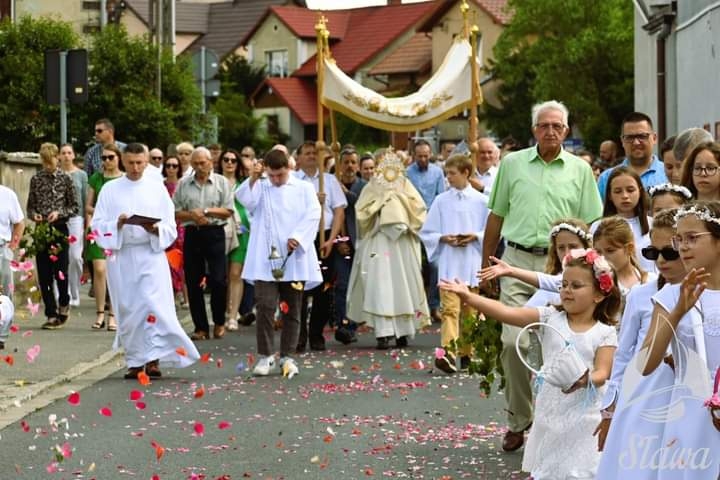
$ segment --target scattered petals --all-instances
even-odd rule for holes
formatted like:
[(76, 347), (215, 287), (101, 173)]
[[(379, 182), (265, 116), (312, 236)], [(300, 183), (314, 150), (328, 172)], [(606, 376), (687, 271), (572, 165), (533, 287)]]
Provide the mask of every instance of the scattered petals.
[(59, 463), (55, 461), (52, 462), (46, 466), (46, 472), (50, 474), (57, 473), (58, 469)]
[(185, 348), (183, 347), (177, 347), (175, 351), (178, 355), (183, 356), (187, 356), (187, 352)]
[(135, 404), (135, 408), (138, 410), (143, 410), (146, 408), (146, 404), (145, 403), (141, 401), (137, 401)]
[(209, 353), (205, 353), (201, 355), (200, 362), (203, 363), (208, 363), (211, 357), (211, 354)]
[(220, 421), (218, 424), (218, 429), (223, 430), (230, 428), (232, 425), (230, 422), (226, 421)]
[(139, 372), (137, 377), (138, 381), (141, 385), (146, 386), (150, 384), (150, 379), (148, 375), (143, 371)]
[(156, 323), (156, 319), (155, 315), (151, 314), (147, 316), (147, 322), (152, 324)]
[(165, 452), (165, 448), (161, 445), (153, 440), (152, 442), (151, 440), (151, 444), (155, 450), (155, 454), (158, 462), (163, 456)]
[(19, 330), (20, 329), (19, 326), (13, 324), (13, 325), (10, 326), (10, 332), (13, 333), (17, 333)]
[(444, 348), (443, 348), (437, 347), (439, 348), (435, 348), (435, 358), (437, 359), (441, 359), (445, 357), (446, 356), (446, 352)]
[(56, 255), (52, 254), (47, 257), (53, 262), (57, 262), (59, 259)]
[(25, 338), (32, 336), (33, 332), (32, 330), (28, 330), (28, 331), (23, 332), (22, 337)]
[(38, 304), (34, 304), (30, 298), (29, 296), (27, 299), (27, 307), (31, 314), (33, 316), (37, 315), (40, 306), (38, 302)]
[(24, 420), (22, 420), (21, 423), (21, 428), (22, 428), (24, 432), (28, 433), (30, 431), (30, 427), (28, 423)]
[(194, 394), (194, 398), (198, 399), (203, 397), (205, 394), (205, 389), (204, 385), (203, 385), (196, 389), (196, 390)]
[(112, 410), (108, 407), (102, 407), (99, 411), (100, 414), (107, 417), (112, 417)]
[(279, 307), (280, 311), (284, 314), (287, 314), (289, 311), (289, 306), (286, 301), (281, 301), (279, 305)]
[(74, 392), (69, 395), (67, 400), (70, 405), (75, 406), (79, 405), (80, 403), (80, 396), (79, 392)]
[(60, 271), (59, 271), (57, 275), (58, 275), (59, 280), (65, 280), (65, 276), (64, 272)]
[(136, 401), (141, 399), (144, 397), (144, 393), (142, 391), (136, 390), (132, 390), (130, 393), (129, 397), (131, 401)]
[(67, 239), (67, 240), (69, 244), (73, 244), (77, 242), (77, 237), (73, 235), (69, 235)]
[(3, 361), (5, 361), (8, 365), (13, 366), (14, 364), (14, 357), (11, 355), (5, 355), (7, 356), (3, 357)]
[(193, 425), (194, 435), (199, 436), (203, 436), (204, 434), (204, 426), (203, 424), (199, 422), (195, 422), (194, 427)]
[(28, 349), (26, 352), (26, 359), (28, 363), (33, 363), (36, 359), (39, 354), (40, 354), (41, 346), (36, 344)]

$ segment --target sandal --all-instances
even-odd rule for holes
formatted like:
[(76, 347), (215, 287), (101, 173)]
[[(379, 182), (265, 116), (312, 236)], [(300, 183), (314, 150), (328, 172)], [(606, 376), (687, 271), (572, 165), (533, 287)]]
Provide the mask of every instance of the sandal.
[(109, 331), (113, 332), (117, 331), (117, 324), (114, 318), (114, 314), (113, 313), (109, 313), (109, 318), (107, 327), (107, 331)]
[(104, 328), (106, 323), (105, 318), (105, 312), (103, 311), (98, 311), (96, 312), (97, 316), (96, 322), (92, 324), (91, 328), (95, 330), (100, 330)]

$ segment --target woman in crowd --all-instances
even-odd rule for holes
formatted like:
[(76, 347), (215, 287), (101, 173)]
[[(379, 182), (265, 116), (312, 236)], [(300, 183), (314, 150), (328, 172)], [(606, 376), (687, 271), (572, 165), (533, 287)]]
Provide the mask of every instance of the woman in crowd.
[[(171, 271), (171, 276), (173, 288), (175, 295), (181, 294), (182, 296), (180, 303), (181, 308), (188, 309), (187, 296), (187, 289), (184, 281), (183, 258), (183, 247), (185, 230), (181, 224), (177, 222), (177, 237), (175, 241), (166, 251)], [(177, 188), (180, 178), (180, 160), (175, 156), (169, 156), (164, 159), (162, 170), (162, 175), (164, 179), (164, 184), (171, 198), (172, 198)]]
[[(61, 328), (69, 317), (70, 301), (67, 276), (68, 262), (68, 222), (71, 217), (76, 216), (79, 212), (72, 179), (58, 168), (58, 157), (59, 151), (56, 145), (51, 143), (43, 143), (39, 152), (43, 167), (31, 178), (27, 206), (27, 216), (36, 223), (36, 228), (45, 223), (62, 236), (45, 245), (39, 245), (36, 258), (39, 283), (47, 320), (41, 328), (51, 330)], [(56, 303), (53, 282), (57, 282), (58, 298)]]
[(80, 282), (83, 271), (83, 243), (84, 219), (84, 210), (88, 186), (88, 178), (86, 172), (75, 165), (75, 153), (71, 144), (64, 144), (60, 149), (60, 169), (70, 176), (74, 184), (76, 202), (78, 206), (78, 214), (68, 219), (68, 228), (70, 236), (73, 240), (69, 244), (69, 264), (67, 273), (71, 306), (80, 306)]
[[(109, 295), (107, 293), (106, 274), (106, 255), (94, 240), (97, 235), (102, 235), (104, 232), (89, 232), (88, 237), (89, 243), (86, 249), (86, 260), (92, 261), (94, 274), (93, 288), (96, 305), (96, 321), (92, 324), (92, 328), (98, 330), (105, 328), (107, 324), (107, 331), (117, 331), (117, 325), (111, 308)], [(88, 181), (89, 187), (85, 205), (86, 225), (90, 225), (90, 221), (94, 212), (94, 208), (101, 190), (105, 184), (122, 176), (124, 168), (122, 166), (120, 149), (114, 144), (105, 144), (101, 154), (102, 170), (94, 173)], [(106, 309), (108, 314), (107, 322), (105, 317)]]
[[(239, 245), (228, 254), (229, 263), (228, 274), (228, 300), (227, 313), (228, 319), (227, 326), (228, 330), (238, 330), (238, 311), (243, 294), (243, 288), (244, 284), (241, 275), (247, 252), (249, 237), (249, 219), (245, 208), (238, 201), (234, 194), (235, 216)], [(217, 172), (223, 175), (228, 182), (235, 193), (239, 187), (248, 176), (250, 171), (239, 153), (233, 149), (227, 149), (221, 153)]]

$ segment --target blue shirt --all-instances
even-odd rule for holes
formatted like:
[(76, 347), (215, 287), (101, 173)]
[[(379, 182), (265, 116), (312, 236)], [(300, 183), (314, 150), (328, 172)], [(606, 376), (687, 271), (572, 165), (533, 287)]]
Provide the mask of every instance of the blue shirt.
[(445, 182), (443, 170), (435, 165), (429, 163), (427, 170), (421, 170), (415, 162), (407, 168), (406, 173), (407, 177), (420, 194), (424, 201), (427, 208), (429, 209), (436, 196), (445, 191)]
[[(653, 155), (651, 164), (647, 170), (640, 175), (641, 181), (645, 189), (668, 182), (664, 169), (664, 164), (657, 156)], [(608, 179), (612, 171), (617, 166), (603, 171), (598, 179), (598, 187), (601, 197), (604, 203)], [(626, 158), (619, 166), (628, 166), (630, 161)]]

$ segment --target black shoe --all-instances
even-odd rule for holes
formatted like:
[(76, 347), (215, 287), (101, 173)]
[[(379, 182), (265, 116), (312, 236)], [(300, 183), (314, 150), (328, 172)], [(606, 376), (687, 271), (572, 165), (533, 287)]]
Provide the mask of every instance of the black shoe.
[(248, 326), (253, 325), (251, 324), (255, 322), (256, 318), (256, 317), (255, 313), (251, 312), (248, 313), (244, 315), (242, 315), (238, 323), (244, 326)]
[(327, 349), (326, 348), (324, 340), (320, 340), (322, 341), (310, 341), (310, 349), (314, 351), (324, 351)]
[(457, 372), (457, 369), (455, 363), (455, 357), (451, 353), (447, 353), (442, 357), (435, 359), (435, 366), (440, 370), (446, 373), (451, 375)]
[(471, 360), (469, 356), (461, 356), (460, 363), (461, 361), (461, 363), (460, 367), (462, 371), (466, 371), (468, 370), (471, 363)]
[(379, 337), (378, 336), (377, 341), (376, 349), (381, 350), (386, 350), (390, 348), (389, 341), (389, 337)]
[(142, 372), (144, 372), (144, 367), (130, 367), (126, 373), (124, 375), (124, 379), (138, 379), (138, 375)]
[(3, 350), (5, 347), (5, 343), (1, 341), (0, 342), (0, 350)]
[(335, 340), (345, 345), (358, 341), (357, 336), (354, 330), (349, 328), (345, 326), (340, 326), (335, 332)]
[(402, 337), (397, 337), (395, 341), (396, 348), (406, 348), (408, 345), (408, 341), (407, 336), (400, 336)]
[(56, 330), (62, 328), (64, 322), (62, 322), (57, 318), (52, 317), (54, 318), (48, 318), (48, 319), (41, 327), (41, 329), (50, 330)]

